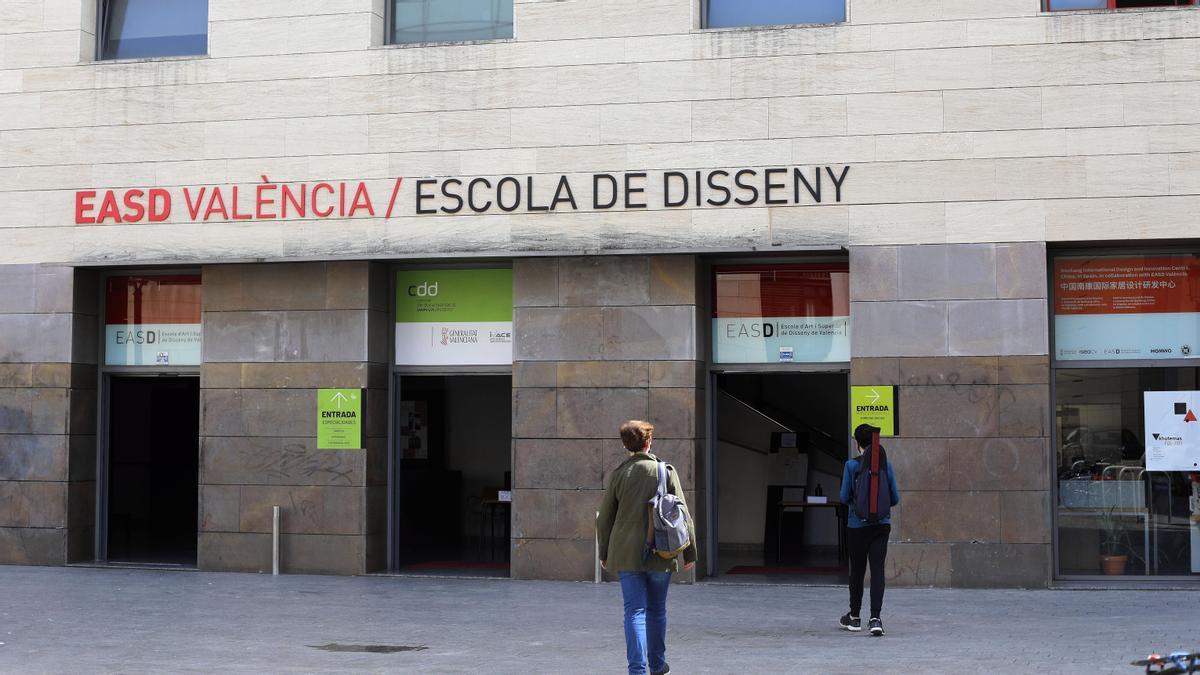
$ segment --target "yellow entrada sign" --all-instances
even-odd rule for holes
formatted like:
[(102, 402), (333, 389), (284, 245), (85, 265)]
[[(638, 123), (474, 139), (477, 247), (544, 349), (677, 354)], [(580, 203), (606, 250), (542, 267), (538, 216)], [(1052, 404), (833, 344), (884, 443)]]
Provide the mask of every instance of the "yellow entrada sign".
[(864, 423), (881, 429), (880, 436), (893, 436), (898, 433), (895, 386), (851, 386), (851, 430)]

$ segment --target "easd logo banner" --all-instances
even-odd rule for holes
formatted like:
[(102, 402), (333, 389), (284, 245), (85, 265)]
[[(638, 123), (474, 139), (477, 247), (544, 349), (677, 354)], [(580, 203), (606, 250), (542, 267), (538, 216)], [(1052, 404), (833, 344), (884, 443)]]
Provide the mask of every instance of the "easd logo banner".
[(438, 270), (404, 271), (397, 273), (397, 293), (395, 348), (397, 365), (510, 365), (512, 361), (512, 269), (466, 269), (462, 270)]

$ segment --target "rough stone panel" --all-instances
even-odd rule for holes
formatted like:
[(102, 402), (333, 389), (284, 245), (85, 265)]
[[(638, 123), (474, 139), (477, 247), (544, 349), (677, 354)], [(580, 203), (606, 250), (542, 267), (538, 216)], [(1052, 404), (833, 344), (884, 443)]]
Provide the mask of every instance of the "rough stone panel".
[(901, 428), (904, 435), (919, 437), (992, 437), (997, 436), (998, 416), (996, 408), (997, 386), (969, 386), (903, 387), (899, 388)]
[(899, 359), (900, 382), (901, 386), (976, 385), (996, 384), (998, 377), (997, 359), (988, 357), (931, 357), (929, 358), (907, 358)]
[(957, 440), (898, 437), (884, 440), (883, 444), (897, 480), (897, 485), (903, 498), (908, 491), (943, 491), (951, 488), (950, 469), (950, 456), (959, 449)]
[(949, 587), (951, 582), (950, 546), (946, 544), (910, 544), (895, 542), (889, 542), (885, 570), (887, 585), (915, 587)]
[(203, 302), (205, 312), (260, 310), (278, 311), (289, 310), (318, 310), (327, 308), (326, 263), (284, 263), (278, 264), (226, 265), (207, 266), (203, 270)]
[(633, 388), (649, 386), (648, 364), (643, 361), (624, 361), (614, 362), (592, 361), (572, 361), (557, 363), (556, 387), (565, 388), (579, 387), (592, 388)]
[(516, 539), (535, 538), (553, 538), (557, 536), (557, 523), (559, 511), (558, 504), (559, 491), (550, 489), (519, 489), (513, 491), (512, 537)]
[[(674, 467), (685, 490), (693, 489), (697, 484), (695, 460), (696, 458), (698, 441), (691, 439), (658, 438), (657, 428), (651, 452), (660, 459)], [(616, 467), (615, 463), (610, 469)]]
[(614, 438), (622, 423), (630, 419), (646, 419), (648, 415), (648, 392), (659, 390), (636, 389), (595, 389), (558, 389), (557, 406), (558, 411), (557, 428), (558, 435), (563, 438)]
[(201, 436), (316, 437), (315, 419), (316, 392), (312, 390), (213, 390), (201, 390)]
[(653, 388), (649, 390), (647, 419), (655, 425), (655, 436), (663, 438), (692, 438), (696, 437), (697, 390), (693, 388)]
[(557, 500), (558, 510), (555, 538), (594, 541), (596, 514), (600, 507), (604, 494), (603, 490), (566, 490), (558, 492)]
[(1048, 356), (1031, 356), (1029, 357), (1002, 357), (998, 359), (999, 371), (999, 384), (1047, 384), (1050, 380), (1050, 372)]
[(948, 354), (947, 315), (947, 304), (942, 302), (851, 302), (852, 352), (857, 357), (926, 356), (944, 356)]
[(1000, 542), (1000, 492), (909, 492), (903, 494), (900, 510), (902, 521), (894, 534), (898, 541), (921, 543), (965, 542)]
[(95, 528), (96, 486), (94, 481), (72, 481), (68, 486), (68, 563), (95, 560)]
[(998, 428), (1000, 435), (1009, 436), (1048, 436), (1050, 432), (1050, 418), (1049, 387), (1045, 385), (1010, 385), (1000, 387), (997, 391), (997, 402), (999, 407)]
[(557, 391), (552, 388), (519, 388), (513, 390), (513, 438), (542, 438), (555, 437), (557, 430)]
[(0, 445), (4, 446), (0, 452), (0, 480), (24, 481), (29, 480), (52, 481), (63, 480), (67, 477), (68, 463), (67, 437), (60, 435), (23, 435), (7, 434), (0, 436)]
[(0, 481), (0, 527), (63, 528), (67, 526), (67, 482)]
[(851, 358), (851, 385), (896, 385), (900, 383), (899, 359), (893, 358), (856, 358)]
[(697, 286), (698, 280), (695, 256), (655, 256), (650, 258), (650, 292), (649, 305), (695, 305), (697, 300)]
[(354, 536), (297, 534), (285, 534), (280, 537), (279, 550), (281, 571), (291, 574), (331, 574), (352, 575), (363, 574), (366, 570), (366, 558), (365, 537)]
[(366, 481), (368, 486), (386, 486), (389, 480), (388, 471), (389, 446), (387, 438), (368, 438), (366, 445)]
[(0, 388), (25, 388), (33, 386), (33, 364), (18, 364), (0, 363)]
[(1013, 544), (1050, 544), (1051, 514), (1050, 493), (1046, 491), (1027, 492), (1021, 491), (1009, 491), (1001, 494), (1001, 542)]
[(272, 564), (272, 543), (271, 534), (231, 532), (200, 532), (198, 538), (198, 568), (203, 571), (261, 572), (270, 572)]
[(518, 361), (513, 364), (513, 387), (556, 387), (558, 365), (553, 362)]
[(899, 300), (994, 299), (997, 295), (995, 255), (994, 247), (989, 244), (949, 244), (945, 245), (929, 245), (903, 246), (898, 249)]
[[(53, 434), (67, 433), (70, 407), (67, 389), (30, 389), (30, 402), (31, 426), (30, 430), (34, 433)], [(91, 416), (93, 424), (91, 430), (95, 429), (94, 416)]]
[(599, 309), (591, 308), (518, 308), (514, 310), (514, 361), (552, 361), (585, 360), (603, 357), (605, 342), (603, 332), (603, 314)]
[(554, 307), (559, 305), (559, 259), (555, 258), (529, 258), (513, 260), (513, 293), (514, 307)]
[(236, 363), (204, 363), (200, 368), (201, 389), (235, 389), (242, 387), (242, 364)]
[(697, 356), (696, 311), (694, 306), (642, 306), (610, 308), (604, 310), (602, 327), (605, 343), (601, 352), (605, 360), (695, 360)]
[(650, 304), (650, 273), (649, 258), (642, 256), (625, 257), (611, 256), (594, 256), (585, 258), (562, 258), (559, 262), (559, 297), (561, 306), (618, 306)]
[(32, 365), (32, 380), (29, 386), (52, 388), (63, 388), (72, 387), (78, 389), (95, 388), (95, 370), (85, 365), (77, 366), (67, 363), (43, 363)]
[(362, 488), (329, 486), (242, 486), (239, 490), (239, 532), (272, 532), (272, 506), (281, 506), (281, 531), (290, 534), (360, 535), (364, 533), (365, 521), (365, 496)]
[(201, 483), (237, 485), (320, 485), (351, 486), (364, 484), (364, 450), (317, 450), (315, 436), (304, 438), (207, 437), (201, 439)]
[(1045, 442), (1043, 438), (991, 438), (987, 439), (955, 439), (947, 441), (951, 446), (949, 457), (950, 484), (952, 489), (966, 491), (995, 490), (1048, 490), (1048, 466), (1044, 452)]
[(1047, 256), (1045, 244), (1041, 242), (1024, 242), (996, 245), (995, 257), (998, 298), (1047, 298)]
[[(372, 279), (372, 267), (384, 267), (361, 261), (325, 262), (325, 297), (323, 307), (331, 309), (372, 309), (371, 298), (372, 283), (382, 283), (384, 288), (387, 288), (388, 279)], [(375, 306), (376, 310), (387, 310), (386, 306)]]
[[(101, 332), (97, 316), (76, 313), (69, 315), (47, 315), (51, 316), (70, 316), (70, 332), (71, 347), (70, 358), (74, 363), (93, 364), (98, 363), (100, 358), (100, 347), (96, 337)], [(49, 360), (62, 360), (60, 359), (45, 359)]]
[(949, 307), (949, 354), (956, 356), (978, 356), (1041, 355), (1047, 353), (1047, 307), (1046, 300), (1007, 300), (950, 302)]
[(964, 543), (951, 545), (952, 586), (959, 588), (1045, 588), (1050, 580), (1050, 549), (1048, 545), (1036, 544), (977, 544)]
[(898, 299), (899, 280), (897, 247), (889, 246), (854, 246), (849, 248), (850, 282), (850, 300), (855, 301), (891, 301)]
[(513, 579), (538, 579), (572, 581), (583, 581), (592, 580), (594, 573), (594, 544), (592, 540), (550, 539), (514, 539), (512, 552), (511, 575)]
[(703, 364), (695, 361), (651, 361), (649, 365), (649, 376), (648, 387), (693, 387), (704, 388), (704, 381)]
[(66, 529), (14, 528), (0, 527), (0, 564), (35, 565), (62, 565), (66, 563)]
[(361, 362), (343, 362), (339, 363), (252, 363), (240, 364), (240, 383), (234, 387), (257, 389), (268, 388), (367, 388), (370, 384), (372, 365)]
[(205, 532), (219, 531), (226, 532), (235, 532), (239, 531), (240, 516), (239, 511), (239, 494), (240, 488), (236, 486), (214, 485), (201, 485), (199, 492), (199, 530)]
[(606, 469), (616, 456), (620, 441), (543, 439), (515, 439), (513, 445), (513, 488), (544, 489), (602, 489)]
[(95, 433), (97, 427), (98, 401), (98, 392), (94, 389), (72, 389), (63, 391), (69, 392), (68, 398), (69, 414), (67, 428), (68, 433), (75, 435), (90, 435)]
[(19, 313), (34, 313), (36, 309), (37, 285), (37, 265), (25, 264), (27, 265), (6, 265), (0, 266), (0, 313), (6, 314)]
[(329, 310), (325, 311), (284, 311), (206, 312), (203, 321), (203, 357), (206, 362), (351, 362), (368, 360), (368, 313), (352, 310)]

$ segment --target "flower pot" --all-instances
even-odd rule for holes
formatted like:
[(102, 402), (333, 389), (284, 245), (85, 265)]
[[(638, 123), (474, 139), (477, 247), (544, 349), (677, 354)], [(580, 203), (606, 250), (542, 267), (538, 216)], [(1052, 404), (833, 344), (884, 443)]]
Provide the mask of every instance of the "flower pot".
[(1102, 569), (1105, 575), (1124, 575), (1126, 569), (1129, 557), (1128, 555), (1101, 555), (1101, 561)]

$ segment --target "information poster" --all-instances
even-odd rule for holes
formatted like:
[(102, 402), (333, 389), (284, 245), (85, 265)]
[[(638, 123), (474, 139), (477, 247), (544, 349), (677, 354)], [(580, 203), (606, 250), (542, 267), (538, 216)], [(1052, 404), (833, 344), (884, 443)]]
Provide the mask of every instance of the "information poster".
[(362, 394), (360, 389), (319, 389), (317, 393), (317, 449), (361, 449), (361, 412)]
[(712, 322), (714, 360), (718, 363), (815, 363), (848, 362), (850, 358), (850, 328), (848, 282), (848, 268), (844, 265), (815, 264), (717, 268), (715, 275), (715, 310)]
[(192, 366), (201, 364), (201, 278), (197, 275), (115, 276), (107, 279), (105, 293), (105, 338), (104, 357), (106, 365), (133, 366)]
[(463, 270), (438, 270), (402, 271), (397, 274), (396, 297), (396, 365), (510, 365), (512, 361), (512, 269), (467, 269)]
[(1144, 393), (1144, 413), (1145, 425), (1146, 469), (1150, 471), (1200, 471), (1200, 423), (1196, 414), (1200, 409), (1200, 391), (1180, 391), (1168, 392), (1154, 391)]
[(1200, 345), (1200, 258), (1185, 256), (1154, 256), (1075, 258), (1057, 259), (1054, 264), (1055, 330), (1055, 352), (1057, 360), (1148, 360), (1197, 358)]
[(898, 433), (896, 401), (896, 386), (876, 386), (851, 386), (851, 431), (862, 424), (867, 424), (881, 429), (880, 437), (894, 436)]

